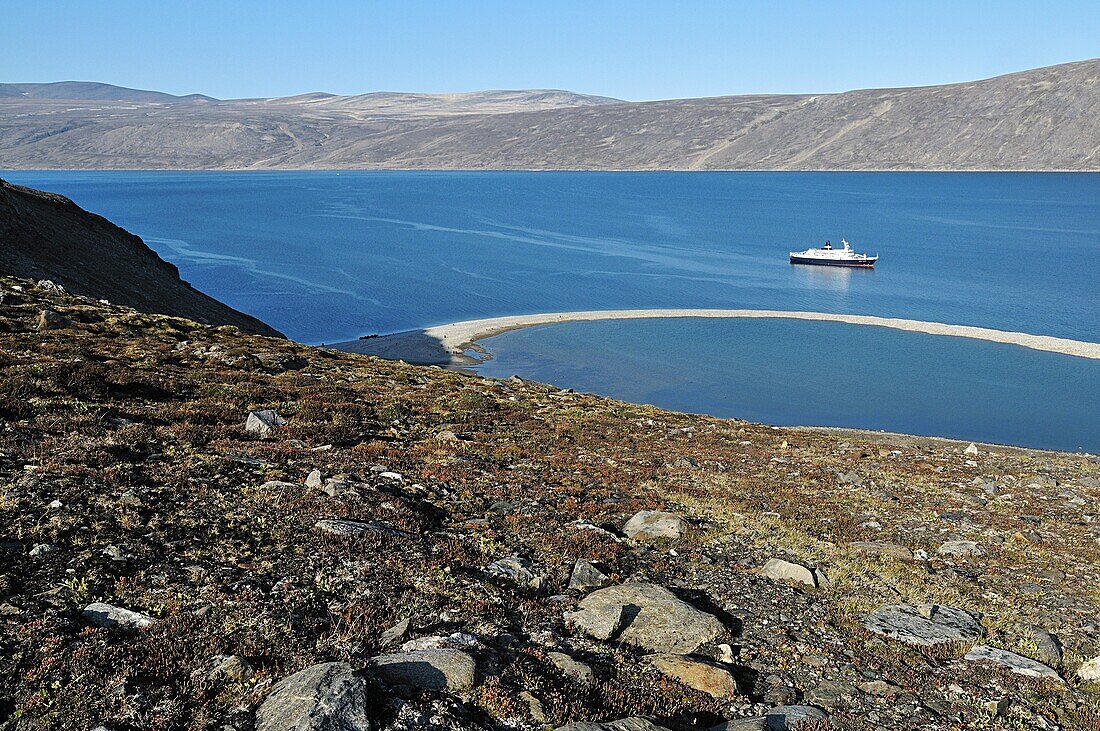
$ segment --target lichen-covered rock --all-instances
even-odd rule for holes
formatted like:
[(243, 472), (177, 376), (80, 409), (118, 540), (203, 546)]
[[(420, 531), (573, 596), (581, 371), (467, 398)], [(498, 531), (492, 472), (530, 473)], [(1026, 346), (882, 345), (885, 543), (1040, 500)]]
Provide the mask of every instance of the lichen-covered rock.
[(592, 592), (579, 603), (578, 611), (566, 614), (566, 619), (587, 634), (599, 640), (615, 640), (660, 653), (689, 654), (720, 635), (726, 629), (717, 618), (682, 601), (666, 589), (655, 584), (636, 582), (609, 587)]
[(643, 511), (637, 513), (628, 520), (623, 529), (623, 535), (633, 540), (672, 539), (680, 538), (686, 530), (683, 518), (675, 513), (660, 511)]
[(377, 656), (371, 660), (371, 664), (387, 682), (425, 690), (446, 690), (461, 692), (473, 689), (476, 677), (476, 660), (464, 651), (449, 649), (428, 649)]
[(905, 643), (920, 646), (930, 646), (951, 642), (974, 642), (984, 634), (982, 626), (974, 616), (963, 610), (943, 605), (929, 604), (914, 605), (888, 605), (866, 616), (862, 624), (871, 632), (893, 638)]
[(256, 731), (369, 731), (370, 727), (367, 711), (366, 685), (363, 679), (354, 675), (352, 667), (345, 663), (331, 662), (313, 665), (285, 678), (274, 685), (256, 712)]

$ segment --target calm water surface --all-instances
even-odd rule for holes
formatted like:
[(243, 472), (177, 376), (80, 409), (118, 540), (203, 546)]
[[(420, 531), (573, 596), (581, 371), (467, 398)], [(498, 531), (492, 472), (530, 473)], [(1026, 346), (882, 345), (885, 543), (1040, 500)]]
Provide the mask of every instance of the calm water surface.
[[(557, 310), (666, 307), (774, 308), (868, 314), (978, 325), (1100, 342), (1100, 174), (343, 172), (186, 173), (166, 172), (12, 172), (0, 173), (12, 181), (60, 192), (140, 235), (197, 287), (276, 326), (297, 340), (316, 343), (473, 318)], [(659, 370), (662, 386), (616, 395), (699, 411), (786, 423), (846, 424), (990, 439), (1049, 446), (1097, 448), (1095, 421), (1080, 420), (1063, 393), (1090, 394), (1099, 364), (1034, 357), (1020, 349), (839, 326), (811, 338), (809, 324), (730, 321), (706, 324), (667, 321), (605, 325), (621, 337), (616, 346), (584, 334), (601, 331), (595, 324), (535, 329), (493, 339), (492, 348), (507, 348), (491, 366), (533, 375), (568, 385), (586, 387), (578, 378), (613, 363), (625, 382), (647, 382)], [(814, 373), (841, 374), (875, 363), (876, 388), (916, 388), (929, 400), (923, 417), (888, 399), (778, 398), (793, 371), (772, 368), (778, 352)], [(842, 237), (883, 257), (878, 269), (867, 272), (790, 266), (786, 252)], [(934, 389), (959, 382), (963, 374), (1008, 385), (972, 395), (993, 410), (969, 409), (996, 419), (960, 420), (958, 400), (933, 398)], [(1057, 438), (1029, 436), (1034, 430), (1005, 431), (1003, 422), (1047, 423), (1039, 412), (1078, 426)], [(674, 346), (659, 369), (652, 352), (638, 361), (624, 356), (641, 332)], [(990, 373), (995, 366), (1029, 374), (1035, 399), (1017, 399), (1020, 385)], [(757, 369), (755, 388), (730, 393), (731, 369)], [(968, 365), (953, 372), (945, 368), (942, 345)], [(901, 362), (927, 378), (902, 377)], [(558, 357), (545, 358), (550, 340)], [(612, 393), (596, 380), (587, 387)], [(851, 349), (828, 348), (843, 340)]]

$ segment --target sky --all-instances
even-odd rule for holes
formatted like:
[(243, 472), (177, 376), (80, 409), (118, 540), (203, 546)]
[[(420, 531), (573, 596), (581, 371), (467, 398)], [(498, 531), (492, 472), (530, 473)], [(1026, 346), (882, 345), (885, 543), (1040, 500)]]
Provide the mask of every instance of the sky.
[(825, 93), (859, 88), (924, 85), (973, 80), (1024, 69), (1100, 56), (1100, 0), (1012, 0), (742, 1), (484, 0), (450, 1), (312, 0), (308, 2), (241, 0), (51, 0), (6, 3), (0, 28), (0, 82), (87, 80), (182, 94), (195, 92), (223, 98), (291, 95), (311, 91), (351, 94), (380, 90), (430, 92), (528, 88), (555, 88), (635, 100), (755, 93)]

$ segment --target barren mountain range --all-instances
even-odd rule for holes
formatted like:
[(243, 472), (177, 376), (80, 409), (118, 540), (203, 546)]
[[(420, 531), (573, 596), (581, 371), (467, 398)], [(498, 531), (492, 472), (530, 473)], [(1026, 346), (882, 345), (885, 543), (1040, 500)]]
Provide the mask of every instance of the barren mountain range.
[(376, 93), (344, 97), (319, 93), (268, 99), (219, 100), (199, 95), (177, 96), (81, 82), (0, 85), (0, 168), (140, 168), (165, 169), (324, 168), (546, 169), (1009, 170), (1100, 170), (1100, 58), (1021, 72), (975, 82), (912, 88), (860, 90), (837, 94), (752, 95), (633, 103), (554, 90), (494, 91), (453, 94)]

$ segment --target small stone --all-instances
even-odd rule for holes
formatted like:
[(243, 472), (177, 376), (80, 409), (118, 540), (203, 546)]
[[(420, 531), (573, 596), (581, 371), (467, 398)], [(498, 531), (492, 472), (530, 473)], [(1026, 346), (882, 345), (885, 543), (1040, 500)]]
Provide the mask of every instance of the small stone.
[(280, 681), (274, 685), (256, 712), (256, 731), (353, 731), (369, 729), (370, 723), (367, 712), (367, 697), (365, 680), (355, 675), (351, 666), (345, 663), (331, 662), (310, 666)]
[(379, 655), (371, 660), (371, 664), (387, 682), (424, 690), (448, 690), (456, 692), (468, 691), (474, 687), (476, 672), (476, 662), (472, 656), (463, 651), (451, 649), (435, 649)]
[(995, 718), (1003, 717), (1009, 709), (1012, 702), (1009, 697), (1004, 697), (998, 700), (991, 700), (984, 703), (983, 708), (991, 715)]
[(237, 655), (214, 655), (207, 663), (206, 677), (212, 680), (220, 680), (234, 682), (238, 682), (246, 680), (252, 676), (254, 671), (250, 664), (243, 658)]
[(580, 601), (576, 612), (566, 614), (565, 619), (596, 639), (619, 641), (658, 653), (689, 654), (724, 632), (725, 628), (717, 618), (686, 603), (664, 588), (654, 584), (638, 582), (613, 586), (595, 591)]
[(983, 556), (985, 552), (975, 541), (953, 540), (943, 543), (937, 550), (937, 554), (959, 557)]
[(275, 410), (267, 409), (266, 410), (250, 411), (247, 418), (245, 426), (245, 430), (262, 438), (270, 436), (278, 427), (285, 426), (286, 422)]
[(312, 470), (307, 476), (305, 480), (305, 486), (316, 489), (321, 487), (324, 483), (323, 477), (320, 470)]
[(1077, 677), (1083, 681), (1088, 682), (1093, 682), (1100, 681), (1100, 657), (1095, 657), (1084, 662), (1077, 670)]
[(535, 574), (531, 569), (532, 564), (528, 559), (518, 556), (511, 556), (493, 562), (486, 567), (486, 571), (492, 576), (506, 580), (518, 586), (537, 590), (542, 588), (545, 582), (543, 578)]
[(728, 670), (715, 663), (686, 657), (681, 655), (661, 654), (649, 658), (650, 662), (665, 675), (692, 689), (705, 693), (715, 698), (727, 698), (737, 693), (736, 679)]
[(901, 689), (897, 686), (884, 680), (874, 680), (861, 683), (857, 686), (859, 690), (869, 695), (876, 696), (889, 696), (896, 695)]
[(989, 662), (1005, 668), (1015, 673), (1031, 677), (1041, 677), (1053, 679), (1061, 682), (1061, 678), (1055, 670), (1037, 661), (1006, 650), (984, 645), (980, 645), (975, 647), (965, 655), (964, 659), (974, 662)]
[(608, 577), (604, 574), (590, 562), (580, 557), (575, 563), (569, 582), (568, 589), (585, 592), (602, 587), (606, 582)]
[(760, 575), (773, 580), (782, 581), (792, 581), (816, 588), (827, 584), (828, 581), (823, 572), (777, 558), (773, 558), (768, 560), (760, 570)]
[(385, 630), (380, 637), (379, 647), (384, 648), (402, 641), (407, 636), (410, 625), (410, 618), (406, 617), (395, 625)]
[(95, 625), (106, 628), (123, 627), (142, 629), (152, 625), (156, 620), (145, 614), (101, 602), (96, 602), (85, 607), (82, 613), (83, 617)]
[(964, 453), (969, 456), (974, 456), (979, 454), (978, 448), (975, 443), (971, 443), (968, 447), (965, 448)]
[(577, 660), (564, 653), (558, 652), (549, 652), (547, 655), (548, 659), (560, 670), (566, 675), (582, 685), (592, 685), (595, 681), (595, 676), (591, 667), (587, 664)]
[(1064, 658), (1061, 643), (1056, 636), (1038, 626), (1028, 627), (1027, 634), (1035, 645), (1038, 651), (1036, 659), (1052, 667), (1058, 668), (1062, 666)]
[(321, 488), (323, 492), (332, 497), (337, 497), (348, 492), (351, 488), (348, 482), (338, 479), (331, 478), (326, 480)]
[(527, 703), (532, 719), (539, 723), (547, 723), (547, 717), (542, 702), (533, 694), (528, 691), (523, 691), (518, 694), (519, 698)]
[(626, 537), (633, 540), (674, 539), (681, 538), (685, 531), (685, 524), (682, 517), (674, 513), (659, 511), (639, 511), (624, 525), (623, 532)]
[(57, 546), (53, 544), (35, 544), (29, 552), (28, 556), (35, 557), (42, 557), (51, 554), (58, 550)]

